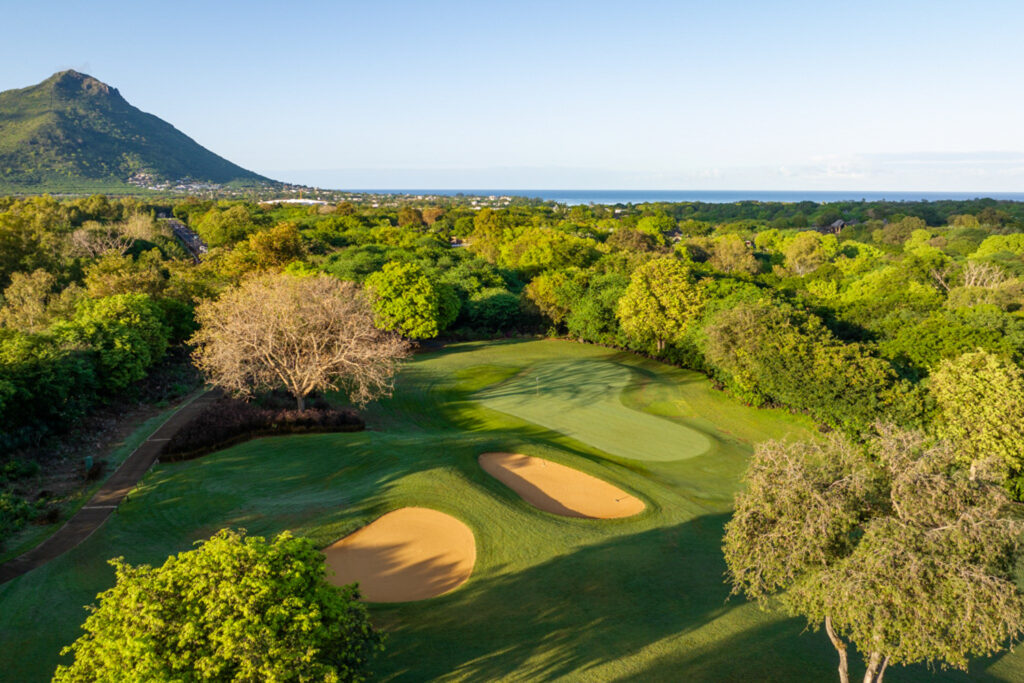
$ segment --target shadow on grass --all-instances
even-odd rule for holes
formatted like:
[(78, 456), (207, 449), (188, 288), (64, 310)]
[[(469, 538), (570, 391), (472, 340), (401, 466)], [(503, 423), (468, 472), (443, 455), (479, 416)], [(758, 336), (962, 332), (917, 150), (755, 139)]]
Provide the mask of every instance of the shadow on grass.
[(525, 570), (474, 581), (449, 596), (434, 601), (392, 609), (374, 609), (375, 615), (391, 633), (386, 654), (378, 666), (381, 675), (424, 680), (447, 674), (470, 680), (494, 680), (509, 677), (543, 680), (569, 675), (628, 656), (664, 638), (687, 632), (714, 619), (741, 603), (726, 603), (727, 588), (723, 582), (724, 562), (718, 547), (727, 515), (713, 515), (592, 545)]
[[(812, 632), (802, 619), (788, 619), (784, 621), (767, 624), (689, 651), (675, 653), (658, 658), (639, 670), (614, 681), (679, 681), (706, 682), (763, 680), (770, 681), (838, 681), (838, 656), (827, 642), (824, 632)], [(1000, 681), (1005, 680), (983, 671), (989, 660), (972, 662), (969, 673), (957, 671), (934, 671), (921, 664), (908, 667), (890, 666), (886, 672), (886, 679), (903, 683), (908, 681), (937, 682)], [(863, 660), (855, 650), (850, 651), (850, 681), (860, 680), (864, 673)]]

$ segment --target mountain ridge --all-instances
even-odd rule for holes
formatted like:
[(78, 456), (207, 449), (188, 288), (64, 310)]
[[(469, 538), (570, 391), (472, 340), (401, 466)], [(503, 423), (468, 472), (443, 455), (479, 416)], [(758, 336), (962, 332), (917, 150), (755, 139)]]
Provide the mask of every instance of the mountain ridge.
[(72, 70), (57, 72), (37, 85), (0, 92), (0, 188), (28, 191), (58, 191), (77, 187), (114, 190), (183, 182), (219, 185), (273, 185), (275, 181), (241, 167), (203, 147), (169, 123), (130, 104), (117, 89), (89, 75)]

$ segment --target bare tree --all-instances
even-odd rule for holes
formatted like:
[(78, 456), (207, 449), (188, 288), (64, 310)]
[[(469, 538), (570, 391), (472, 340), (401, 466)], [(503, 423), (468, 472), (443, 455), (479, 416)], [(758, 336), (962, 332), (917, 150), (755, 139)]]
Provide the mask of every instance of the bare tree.
[(344, 390), (352, 402), (362, 405), (380, 396), (389, 395), (398, 361), (407, 354), (407, 344), (398, 336), (378, 330), (373, 324), (374, 314), (360, 289), (352, 283), (342, 282), (328, 276), (298, 277), (280, 273), (265, 273), (248, 278), (242, 284), (223, 293), (217, 300), (202, 303), (195, 312), (200, 328), (191, 340), (196, 346), (193, 358), (213, 383), (241, 396), (283, 387), (295, 397), (298, 409), (303, 410), (305, 397), (313, 391)]
[(1006, 278), (1005, 272), (998, 266), (991, 263), (975, 261), (968, 261), (962, 270), (963, 286), (967, 287), (992, 288), (996, 287), (1003, 282)]
[(70, 238), (70, 246), (73, 254), (95, 258), (109, 252), (114, 252), (120, 255), (126, 254), (131, 248), (135, 240), (124, 231), (121, 226), (113, 225), (103, 225), (93, 222), (87, 222), (84, 226), (73, 232)]

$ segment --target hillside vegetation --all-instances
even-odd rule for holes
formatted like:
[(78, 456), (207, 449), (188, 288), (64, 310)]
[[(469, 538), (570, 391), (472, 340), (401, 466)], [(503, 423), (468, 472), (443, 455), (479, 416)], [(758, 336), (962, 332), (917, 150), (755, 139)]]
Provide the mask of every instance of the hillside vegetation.
[(193, 180), (220, 184), (237, 183), (257, 184), (270, 181), (211, 152), (168, 123), (131, 105), (113, 88), (90, 76), (70, 70), (58, 73), (34, 86), (0, 93), (0, 188), (10, 191), (121, 191), (132, 188), (127, 179), (141, 174), (155, 181)]

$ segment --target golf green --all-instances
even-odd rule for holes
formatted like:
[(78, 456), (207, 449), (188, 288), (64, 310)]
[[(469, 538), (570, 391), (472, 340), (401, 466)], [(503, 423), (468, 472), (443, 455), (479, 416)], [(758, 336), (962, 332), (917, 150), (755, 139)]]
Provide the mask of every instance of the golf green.
[(712, 441), (700, 431), (624, 406), (621, 394), (636, 377), (628, 366), (602, 360), (559, 359), (534, 365), (507, 381), (476, 394), (475, 398), (486, 406), (543, 426), (593, 446), (607, 453), (625, 458), (649, 461), (674, 461), (705, 454), (712, 448)]
[[(455, 517), (474, 533), (477, 556), (470, 579), (448, 594), (416, 602), (370, 605), (373, 620), (388, 633), (385, 652), (373, 663), (377, 680), (662, 681), (835, 680), (836, 655), (824, 634), (807, 630), (805, 623), (729, 596), (721, 547), (723, 528), (754, 443), (769, 438), (803, 438), (814, 428), (801, 417), (743, 406), (713, 388), (703, 376), (623, 353), (564, 341), (509, 341), (451, 345), (439, 351), (415, 354), (398, 377), (393, 397), (366, 408), (367, 431), (348, 434), (316, 434), (258, 439), (188, 462), (157, 465), (103, 527), (66, 555), (0, 587), (0, 679), (27, 683), (49, 680), (65, 646), (79, 636), (86, 606), (115, 580), (107, 558), (122, 556), (129, 562), (157, 564), (226, 526), (266, 536), (290, 529), (325, 547), (395, 509), (423, 506)], [(478, 455), (489, 452), (523, 453), (580, 470), (643, 500), (646, 509), (631, 517), (595, 520), (553, 515), (536, 508), (479, 467)], [(581, 402), (620, 401), (608, 414), (639, 418), (630, 436), (594, 438), (580, 416), (561, 431), (548, 419), (537, 421), (488, 406), (500, 390), (533, 384), (551, 413), (578, 410)], [(893, 666), (886, 677), (898, 681), (1024, 679), (1024, 655), (1012, 654), (972, 664), (970, 675)], [(618, 455), (629, 438), (642, 450), (653, 424), (699, 434), (711, 447), (689, 436), (685, 460), (637, 460)], [(575, 395), (571, 386), (542, 386), (546, 379), (585, 386)], [(618, 393), (606, 400), (601, 385)]]

